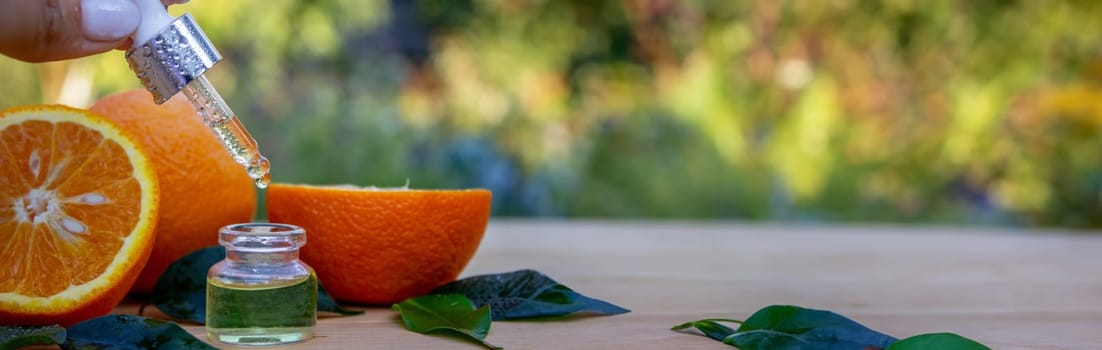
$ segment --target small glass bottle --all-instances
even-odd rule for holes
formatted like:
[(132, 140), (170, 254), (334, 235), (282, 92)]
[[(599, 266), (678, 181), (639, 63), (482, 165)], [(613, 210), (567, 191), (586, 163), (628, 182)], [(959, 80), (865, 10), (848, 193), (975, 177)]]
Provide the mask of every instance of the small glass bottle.
[(225, 226), (219, 230), (219, 243), (226, 248), (226, 259), (212, 266), (207, 276), (206, 317), (207, 339), (224, 343), (247, 345), (274, 345), (308, 340), (313, 337), (317, 309), (317, 279), (314, 270), (299, 259), (299, 250), (306, 242), (306, 233), (302, 228), (292, 225), (269, 223), (247, 223)]

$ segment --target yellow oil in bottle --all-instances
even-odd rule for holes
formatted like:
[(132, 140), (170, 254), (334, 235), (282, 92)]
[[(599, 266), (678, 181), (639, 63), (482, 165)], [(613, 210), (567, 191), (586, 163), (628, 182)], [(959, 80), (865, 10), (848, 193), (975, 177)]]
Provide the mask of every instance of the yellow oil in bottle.
[(225, 343), (248, 345), (278, 344), (302, 341), (312, 338), (316, 319), (317, 297), (317, 278), (313, 273), (298, 281), (285, 281), (263, 285), (234, 285), (218, 279), (209, 279), (207, 290), (207, 335), (209, 339)]

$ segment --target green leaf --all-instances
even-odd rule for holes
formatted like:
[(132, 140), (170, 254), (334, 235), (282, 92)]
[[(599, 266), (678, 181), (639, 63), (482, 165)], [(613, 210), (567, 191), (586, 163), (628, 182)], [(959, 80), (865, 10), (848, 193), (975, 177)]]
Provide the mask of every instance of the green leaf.
[[(850, 349), (862, 350), (869, 349), (883, 349), (892, 344), (896, 339), (870, 329), (854, 321), (832, 312), (785, 305), (774, 305), (760, 309), (745, 321), (726, 319), (707, 319), (685, 323), (675, 326), (670, 330), (678, 331), (694, 327), (710, 338), (735, 346), (742, 350), (775, 349), (837, 350)], [(737, 329), (732, 329), (718, 322), (742, 323)]]
[(205, 324), (206, 304), (206, 281), (209, 268), (226, 257), (224, 247), (213, 246), (200, 249), (190, 253), (172, 263), (160, 277), (149, 301), (167, 315), (175, 319), (192, 321), (201, 324)]
[(774, 305), (763, 308), (744, 321), (735, 333), (724, 339), (724, 343), (733, 345), (743, 350), (763, 349), (776, 350), (790, 349), (815, 350), (865, 349), (870, 347), (882, 349), (892, 344), (896, 339), (868, 328), (858, 323), (833, 312), (786, 305)]
[(156, 320), (134, 315), (107, 315), (82, 322), (72, 326), (67, 330), (68, 336), (61, 347), (66, 350), (109, 349), (150, 349), (173, 350), (212, 350), (216, 349), (191, 335), (178, 325), (171, 322)]
[(359, 315), (365, 312), (362, 310), (356, 310), (344, 308), (337, 304), (334, 298), (327, 293), (319, 281), (318, 288), (317, 310), (320, 311), (336, 313), (344, 316)]
[(463, 294), (479, 306), (489, 305), (492, 313), (493, 320), (515, 319), (560, 316), (583, 311), (608, 315), (626, 313), (631, 311), (601, 300), (590, 298), (574, 291), (566, 286), (537, 271), (531, 270), (520, 270), (507, 273), (473, 276), (444, 285), (434, 290), (431, 294)]
[(392, 306), (393, 309), (399, 312), (406, 328), (414, 332), (424, 334), (437, 331), (450, 331), (465, 335), (492, 349), (503, 349), (485, 341), (491, 325), (490, 309), (487, 305), (476, 309), (473, 303), (466, 297), (460, 294), (431, 294), (408, 299)]
[(953, 333), (929, 333), (910, 337), (899, 341), (886, 348), (886, 350), (923, 350), (927, 349), (950, 350), (990, 350), (990, 348), (980, 343)]
[[(218, 246), (213, 246), (197, 250), (172, 263), (158, 281), (150, 302), (167, 315), (176, 319), (192, 321), (201, 324), (205, 324), (206, 304), (206, 278), (210, 267), (225, 258), (225, 248)], [(342, 308), (336, 302), (322, 287), (322, 281), (319, 280), (319, 285), (317, 307), (318, 311), (337, 313), (346, 316), (363, 314), (363, 311)]]
[(0, 326), (0, 350), (12, 350), (31, 345), (47, 345), (60, 344), (64, 342), (66, 338), (66, 329), (57, 325), (49, 326)]
[(700, 331), (705, 335), (715, 340), (722, 341), (727, 337), (735, 333), (735, 330), (719, 323), (720, 322), (725, 322), (742, 323), (741, 321), (728, 319), (705, 319), (703, 320), (688, 322), (672, 327), (671, 330), (678, 331), (692, 327)]

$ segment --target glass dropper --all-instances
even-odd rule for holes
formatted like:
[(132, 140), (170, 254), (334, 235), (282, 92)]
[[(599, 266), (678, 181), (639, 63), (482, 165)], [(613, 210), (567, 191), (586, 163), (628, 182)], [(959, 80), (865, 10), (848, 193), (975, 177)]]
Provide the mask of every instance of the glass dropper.
[(203, 76), (199, 76), (184, 87), (182, 91), (191, 103), (204, 124), (212, 130), (236, 162), (244, 166), (250, 178), (254, 180), (257, 187), (264, 188), (270, 183), (269, 162), (265, 157), (260, 154), (257, 144), (240, 121), (207, 79)]
[(153, 96), (156, 103), (160, 104), (182, 91), (195, 109), (199, 118), (217, 137), (236, 162), (243, 166), (258, 188), (266, 188), (270, 181), (269, 162), (260, 153), (256, 143), (233, 112), (203, 74), (216, 63), (221, 60), (221, 56), (189, 13), (177, 18), (170, 17), (159, 0), (135, 0), (141, 13), (141, 22), (133, 37), (135, 45), (125, 53), (127, 61), (142, 83)]

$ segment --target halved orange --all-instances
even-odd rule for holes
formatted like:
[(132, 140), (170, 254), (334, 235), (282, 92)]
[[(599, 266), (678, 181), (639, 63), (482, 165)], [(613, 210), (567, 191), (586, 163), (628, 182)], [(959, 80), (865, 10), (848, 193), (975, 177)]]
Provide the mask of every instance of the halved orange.
[(367, 304), (388, 304), (428, 293), (436, 287), (456, 279), (476, 252), (482, 239), (490, 216), (491, 192), (484, 189), (448, 190), (383, 189), (342, 186), (317, 186), (274, 183), (266, 190), (269, 221), (296, 225), (306, 229), (307, 243), (301, 250), (301, 258), (315, 269), (326, 290), (337, 299)]
[(0, 111), (0, 324), (71, 324), (110, 312), (126, 294), (147, 260), (152, 247), (159, 199), (157, 178), (144, 152), (131, 138), (104, 118), (90, 112), (62, 106), (31, 106)]

